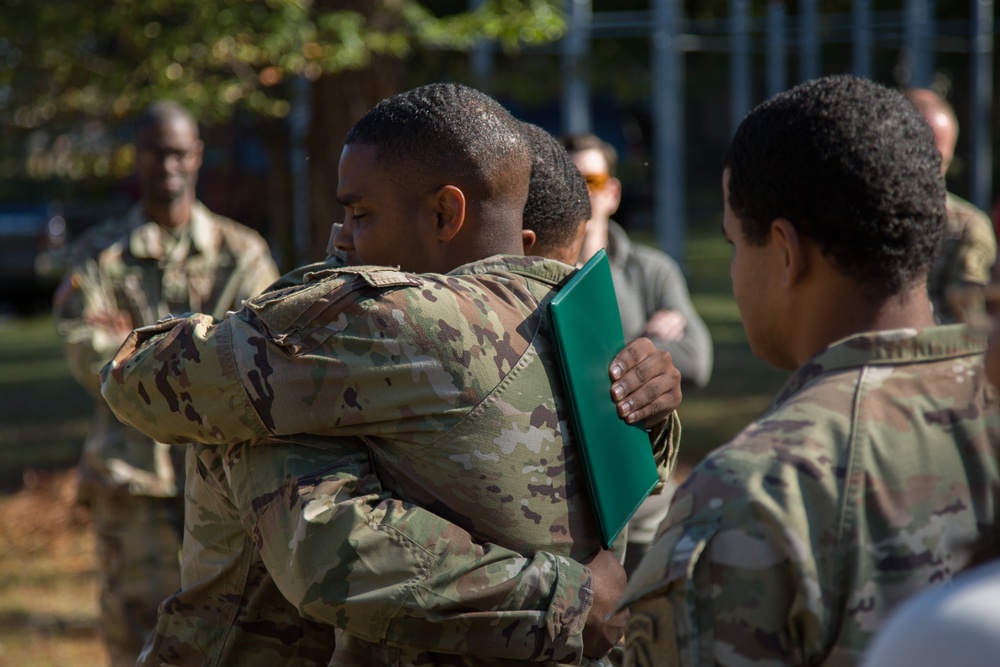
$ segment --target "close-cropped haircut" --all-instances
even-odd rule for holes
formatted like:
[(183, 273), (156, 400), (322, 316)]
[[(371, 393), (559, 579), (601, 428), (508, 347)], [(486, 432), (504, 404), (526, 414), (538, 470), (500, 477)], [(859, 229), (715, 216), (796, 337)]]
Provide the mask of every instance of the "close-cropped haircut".
[(816, 244), (839, 272), (857, 279), (874, 299), (894, 295), (925, 278), (943, 234), (945, 187), (933, 133), (921, 114), (898, 92), (865, 79), (842, 75), (812, 80), (774, 97), (749, 112), (736, 131), (723, 162), (728, 172), (728, 204), (741, 222), (744, 239), (752, 245), (765, 245), (774, 219), (785, 218)]
[(197, 122), (189, 110), (182, 105), (172, 100), (157, 100), (146, 106), (135, 121), (135, 130), (136, 135), (151, 127), (157, 127), (178, 119), (189, 123), (197, 133), (198, 127)]
[(524, 208), (523, 227), (536, 233), (536, 251), (543, 253), (562, 248), (573, 242), (580, 225), (587, 221), (591, 214), (590, 199), (585, 181), (566, 150), (549, 132), (533, 124), (524, 123), (523, 128), (531, 156), (531, 169), (527, 201)]
[(614, 146), (594, 134), (584, 133), (565, 134), (559, 139), (563, 146), (571, 155), (586, 150), (597, 150), (602, 153), (607, 165), (608, 174), (612, 176), (616, 175), (618, 164), (618, 154)]
[(455, 83), (435, 83), (416, 88), (385, 99), (375, 106), (350, 129), (345, 139), (345, 145), (362, 144), (375, 147), (378, 165), (400, 194), (429, 190), (450, 184), (458, 185), (475, 206), (516, 206), (520, 212), (526, 195), (529, 155), (518, 121), (498, 101), (477, 90)]

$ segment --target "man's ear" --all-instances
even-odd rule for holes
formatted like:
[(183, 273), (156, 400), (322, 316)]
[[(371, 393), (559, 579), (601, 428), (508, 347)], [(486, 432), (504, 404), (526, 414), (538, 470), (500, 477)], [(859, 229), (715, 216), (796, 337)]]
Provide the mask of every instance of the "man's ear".
[(200, 169), (202, 165), (204, 146), (203, 142), (200, 140), (195, 141), (191, 149), (192, 159), (196, 160), (195, 170)]
[(785, 218), (776, 218), (772, 223), (771, 229), (772, 241), (776, 243), (776, 249), (780, 254), (783, 263), (782, 286), (787, 287), (792, 287), (799, 282), (809, 268), (807, 250), (804, 245), (804, 240), (799, 234), (794, 224)]
[(450, 241), (461, 229), (465, 222), (466, 210), (466, 200), (464, 194), (458, 187), (451, 185), (444, 185), (435, 194), (436, 234), (438, 241)]
[(532, 230), (526, 229), (522, 229), (521, 236), (522, 236), (523, 254), (527, 256), (532, 255), (537, 239), (537, 234)]
[(612, 215), (617, 212), (621, 202), (622, 194), (622, 185), (620, 180), (615, 177), (611, 177), (605, 187), (609, 197), (612, 197), (614, 202), (611, 214)]

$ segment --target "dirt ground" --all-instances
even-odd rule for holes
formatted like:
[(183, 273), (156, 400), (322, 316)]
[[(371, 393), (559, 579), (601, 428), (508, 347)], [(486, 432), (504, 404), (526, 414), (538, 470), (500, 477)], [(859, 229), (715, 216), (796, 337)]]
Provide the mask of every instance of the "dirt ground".
[[(98, 589), (94, 565), (94, 542), (89, 511), (75, 504), (75, 470), (54, 471), (28, 471), (24, 477), (24, 488), (16, 493), (0, 494), (0, 667), (52, 667), (68, 665), (104, 666), (108, 661), (98, 630)], [(679, 481), (686, 477), (691, 468), (682, 462), (674, 477)]]
[(55, 472), (25, 472), (24, 489), (12, 494), (0, 495), (0, 667), (87, 665), (94, 667), (106, 664), (107, 659), (98, 632), (97, 582), (94, 567), (94, 546), (88, 510), (74, 505), (75, 479), (73, 470)]

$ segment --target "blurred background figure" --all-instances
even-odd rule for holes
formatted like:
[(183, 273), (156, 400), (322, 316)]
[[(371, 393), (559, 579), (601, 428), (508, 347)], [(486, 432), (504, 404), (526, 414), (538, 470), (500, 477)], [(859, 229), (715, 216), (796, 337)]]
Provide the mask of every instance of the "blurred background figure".
[[(991, 269), (996, 259), (997, 243), (993, 225), (988, 215), (969, 202), (949, 192), (946, 205), (946, 229), (939, 253), (928, 277), (928, 291), (934, 307), (936, 321), (940, 323), (965, 322), (967, 309), (981, 300), (984, 287), (990, 282)], [(942, 171), (946, 174), (953, 160), (959, 129), (956, 115), (951, 105), (937, 93), (928, 89), (917, 88), (906, 90), (904, 94), (922, 114), (933, 129), (937, 147), (942, 157)]]
[(578, 263), (582, 264), (601, 248), (607, 248), (626, 340), (646, 335), (655, 341), (659, 348), (670, 352), (686, 386), (703, 387), (708, 383), (712, 369), (712, 342), (707, 327), (692, 306), (685, 279), (677, 262), (661, 251), (633, 242), (623, 228), (611, 219), (621, 203), (622, 184), (615, 176), (618, 160), (615, 148), (595, 135), (587, 134), (564, 135), (561, 140), (587, 183), (592, 209)]
[[(560, 138), (586, 182), (590, 197), (591, 211), (578, 261), (581, 265), (602, 247), (607, 250), (626, 341), (643, 335), (649, 338), (661, 349), (671, 353), (674, 365), (680, 371), (683, 387), (704, 387), (709, 381), (713, 363), (712, 341), (707, 327), (692, 305), (685, 278), (677, 262), (661, 251), (633, 242), (623, 228), (611, 219), (621, 203), (622, 184), (615, 176), (618, 162), (617, 152), (613, 146), (593, 134), (570, 134)], [(625, 570), (631, 572), (650, 546), (658, 526), (666, 514), (673, 488), (669, 485), (662, 493), (648, 498), (639, 509), (629, 525)]]
[(212, 212), (196, 200), (195, 189), (203, 151), (197, 122), (183, 106), (166, 100), (149, 105), (136, 123), (136, 168), (141, 198), (127, 213), (89, 228), (73, 246), (66, 277), (53, 298), (56, 323), (74, 377), (96, 397), (92, 428), (85, 442), (79, 472), (79, 500), (91, 507), (96, 531), (97, 566), (100, 589), (100, 622), (112, 665), (134, 665), (146, 638), (155, 624), (158, 604), (180, 587), (179, 554), (183, 524), (184, 449), (155, 442), (138, 431), (117, 421), (99, 395), (99, 373), (133, 328), (151, 324), (169, 315), (199, 310), (220, 317), (271, 283), (279, 275), (266, 243), (257, 232)]

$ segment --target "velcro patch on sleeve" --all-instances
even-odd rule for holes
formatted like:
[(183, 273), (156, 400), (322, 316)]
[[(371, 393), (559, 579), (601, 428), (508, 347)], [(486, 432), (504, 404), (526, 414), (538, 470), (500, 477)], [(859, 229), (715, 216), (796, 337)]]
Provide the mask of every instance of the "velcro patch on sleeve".
[(409, 286), (417, 286), (421, 284), (419, 279), (415, 275), (406, 273), (397, 269), (364, 265), (366, 266), (344, 267), (338, 270), (341, 273), (354, 274), (366, 281), (369, 285), (379, 288)]

